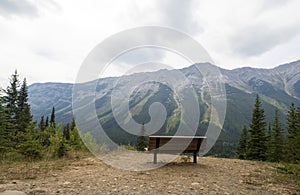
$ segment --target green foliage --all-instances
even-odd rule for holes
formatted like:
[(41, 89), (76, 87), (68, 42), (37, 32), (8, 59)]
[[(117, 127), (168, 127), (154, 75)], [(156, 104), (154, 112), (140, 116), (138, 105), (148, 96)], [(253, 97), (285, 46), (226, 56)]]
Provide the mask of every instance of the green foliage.
[(27, 158), (32, 160), (35, 159), (41, 159), (42, 157), (42, 145), (39, 139), (37, 139), (37, 135), (36, 130), (37, 130), (34, 125), (31, 125), (30, 127), (25, 130), (27, 131), (22, 134), (24, 141), (21, 142), (18, 146), (19, 152)]
[(297, 133), (297, 129), (299, 126), (297, 119), (296, 110), (294, 103), (292, 103), (290, 107), (290, 110), (288, 111), (287, 120), (287, 127), (288, 135), (288, 139), (292, 139)]
[(277, 167), (277, 171), (280, 173), (288, 174), (289, 175), (297, 181), (298, 181), (298, 185), (300, 185), (300, 164), (290, 164), (286, 163), (281, 166)]
[(63, 132), (63, 136), (65, 140), (68, 140), (66, 141), (70, 140), (70, 126), (68, 123), (64, 128)]
[(137, 140), (137, 145), (136, 147), (138, 151), (145, 151), (145, 149), (147, 146), (147, 140), (145, 136), (145, 129), (144, 124), (143, 122), (141, 129), (140, 135)]
[[(55, 109), (53, 106), (50, 121), (48, 115), (46, 119), (42, 115), (40, 122), (37, 124), (33, 122), (28, 101), (28, 88), (26, 79), (24, 79), (21, 86), (18, 77), (19, 77), (16, 70), (10, 80), (10, 84), (4, 92), (4, 97), (0, 96), (0, 160), (10, 161), (27, 159), (32, 160), (40, 159), (44, 157), (62, 157), (67, 155), (69, 150), (87, 150), (80, 137), (74, 118), (70, 126), (69, 124), (63, 128), (60, 123), (56, 128), (55, 115)], [(96, 141), (89, 135), (85, 135), (84, 138), (91, 148), (96, 148)]]
[(187, 155), (182, 155), (180, 158), (180, 160), (184, 162), (185, 163), (192, 161), (191, 160), (191, 156)]
[(288, 113), (287, 118), (287, 122), (288, 126), (287, 128), (288, 132), (287, 139), (287, 143), (285, 148), (286, 156), (286, 161), (293, 163), (299, 163), (300, 161), (300, 109), (299, 107), (296, 111), (294, 104), (292, 104)]
[(5, 91), (6, 94), (5, 99), (5, 104), (10, 118), (16, 120), (18, 112), (18, 107), (17, 109), (18, 101), (18, 88), (20, 85), (19, 79), (18, 78), (19, 76), (16, 69), (15, 72), (11, 77), (10, 82), (10, 87), (9, 85)]
[(89, 132), (87, 133), (82, 136), (82, 140), (86, 146), (91, 152), (95, 152), (99, 151), (100, 148), (99, 147), (97, 143), (95, 138), (93, 138), (91, 134)]
[(49, 138), (50, 142), (49, 150), (53, 157), (62, 157), (66, 155), (68, 150), (68, 148), (65, 140), (62, 133), (62, 126), (63, 125), (59, 124), (56, 129), (56, 132)]
[(39, 129), (42, 131), (44, 131), (46, 127), (45, 121), (44, 120), (44, 116), (42, 116), (39, 124)]
[(284, 142), (282, 132), (281, 124), (279, 120), (278, 108), (277, 110), (276, 108), (275, 113), (274, 120), (272, 126), (272, 127), (270, 130), (270, 134), (268, 137), (268, 142), (267, 147), (268, 145), (267, 152), (267, 158), (269, 161), (278, 162), (282, 160), (283, 158), (283, 144)]
[(123, 150), (132, 150), (132, 151), (136, 150), (136, 146), (135, 148), (134, 146), (130, 144), (124, 145), (123, 144), (119, 146), (118, 149)]
[(72, 148), (77, 149), (86, 149), (86, 148), (82, 140), (81, 139), (79, 132), (76, 126), (75, 125), (73, 129), (72, 127), (70, 134), (70, 138), (69, 143)]
[(266, 137), (265, 133), (266, 129), (266, 125), (265, 118), (264, 109), (261, 108), (261, 104), (258, 94), (255, 101), (255, 105), (253, 111), (252, 117), (252, 121), (250, 125), (250, 128), (249, 133), (250, 133), (247, 151), (246, 153), (247, 155), (247, 159), (254, 160), (266, 160)]
[(237, 150), (237, 154), (239, 159), (246, 159), (247, 145), (248, 135), (248, 131), (246, 126), (244, 126), (239, 140)]
[(30, 110), (30, 106), (28, 102), (28, 90), (26, 78), (24, 78), (21, 88), (18, 93), (17, 110), (18, 108), (17, 115), (17, 123), (20, 131), (24, 132), (27, 127), (32, 123), (32, 118)]
[(56, 127), (55, 116), (55, 107), (53, 106), (50, 119), (50, 125), (53, 125), (51, 126)]

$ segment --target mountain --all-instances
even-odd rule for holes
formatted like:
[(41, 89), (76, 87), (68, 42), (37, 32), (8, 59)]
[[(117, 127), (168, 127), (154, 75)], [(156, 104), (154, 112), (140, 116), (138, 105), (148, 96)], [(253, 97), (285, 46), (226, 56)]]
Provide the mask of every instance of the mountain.
[[(80, 99), (80, 105), (75, 105), (75, 111), (87, 119), (86, 124), (90, 130), (95, 128), (89, 120), (93, 119), (92, 112), (85, 107), (96, 108), (96, 116), (108, 136), (117, 143), (135, 143), (136, 137), (131, 134), (137, 134), (137, 127), (130, 132), (122, 130), (130, 118), (130, 114), (137, 123), (155, 121), (148, 130), (158, 128), (156, 134), (174, 134), (177, 128), (182, 128), (186, 131), (182, 134), (194, 134), (203, 135), (209, 126), (210, 114), (216, 109), (212, 104), (211, 94), (213, 90), (208, 88), (208, 83), (214, 82), (214, 78), (205, 77), (197, 70), (214, 70), (216, 66), (207, 63), (195, 64), (189, 67), (178, 70), (160, 70), (155, 72), (137, 73), (121, 77), (111, 77), (76, 85), (75, 100)], [(232, 70), (219, 69), (225, 84), (227, 108), (223, 127), (219, 139), (210, 154), (228, 157), (234, 155), (234, 150), (243, 125), (249, 124), (256, 94), (260, 95), (266, 115), (266, 121), (271, 123), (275, 108), (279, 108), (282, 123), (285, 123), (285, 115), (292, 102), (299, 106), (300, 102), (300, 61), (282, 65), (272, 69), (240, 68)], [(73, 84), (59, 83), (37, 83), (29, 86), (29, 100), (34, 118), (38, 121), (42, 115), (49, 116), (53, 105), (56, 107), (56, 119), (65, 124), (71, 121), (72, 116), (72, 96)], [(191, 114), (181, 120), (182, 113), (196, 112), (191, 96), (196, 96), (200, 111), (199, 116)], [(149, 112), (154, 102), (160, 102), (166, 109), (155, 113), (156, 109), (152, 109), (153, 113)], [(196, 132), (189, 132), (191, 121), (195, 120), (199, 121)], [(221, 126), (222, 117), (213, 120), (212, 125), (216, 127)], [(183, 102), (188, 109), (184, 112), (180, 106)], [(125, 105), (121, 104), (124, 100), (129, 100)], [(114, 102), (116, 108), (112, 107), (110, 102)], [(165, 121), (159, 120), (166, 117)], [(123, 105), (125, 110), (120, 109)], [(91, 97), (96, 99), (92, 101)]]

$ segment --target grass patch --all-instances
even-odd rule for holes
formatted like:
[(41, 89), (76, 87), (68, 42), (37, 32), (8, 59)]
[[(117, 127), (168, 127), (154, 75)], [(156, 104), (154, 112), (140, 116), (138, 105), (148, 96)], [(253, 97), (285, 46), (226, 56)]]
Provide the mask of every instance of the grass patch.
[(280, 165), (276, 167), (276, 172), (280, 174), (278, 174), (278, 179), (284, 182), (292, 183), (295, 187), (298, 193), (299, 192), (300, 194), (300, 164), (290, 164), (286, 163), (284, 164), (280, 164)]
[(82, 151), (70, 151), (70, 153), (65, 157), (57, 159), (47, 159), (31, 161), (27, 159), (20, 159), (16, 160), (12, 158), (13, 159), (7, 159), (0, 161), (0, 183), (4, 183), (9, 180), (25, 180), (36, 179), (40, 176), (45, 175), (53, 171), (58, 170), (62, 170), (73, 162), (79, 159), (91, 156), (91, 153)]

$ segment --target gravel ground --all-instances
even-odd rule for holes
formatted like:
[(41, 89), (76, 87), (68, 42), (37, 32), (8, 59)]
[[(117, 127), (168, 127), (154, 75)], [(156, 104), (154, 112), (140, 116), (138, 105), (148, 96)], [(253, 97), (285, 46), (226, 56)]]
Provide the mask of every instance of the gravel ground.
[[(272, 164), (268, 163), (249, 161), (245, 161), (234, 159), (227, 159), (207, 157), (202, 157), (198, 158), (198, 164), (180, 162), (179, 159), (160, 168), (141, 172), (123, 170), (114, 168), (93, 157), (88, 157), (77, 160), (68, 160), (62, 167), (51, 165), (47, 165), (47, 171), (42, 171), (35, 175), (31, 179), (30, 173), (26, 178), (16, 179), (9, 179), (10, 169), (3, 171), (0, 176), (0, 194), (5, 192), (9, 194), (8, 190), (14, 190), (12, 194), (18, 191), (28, 194), (82, 194), (86, 195), (91, 194), (248, 194), (270, 194), (274, 195), (279, 194), (297, 194), (297, 191), (288, 185), (274, 180), (274, 173)], [(35, 166), (41, 166), (40, 163)]]

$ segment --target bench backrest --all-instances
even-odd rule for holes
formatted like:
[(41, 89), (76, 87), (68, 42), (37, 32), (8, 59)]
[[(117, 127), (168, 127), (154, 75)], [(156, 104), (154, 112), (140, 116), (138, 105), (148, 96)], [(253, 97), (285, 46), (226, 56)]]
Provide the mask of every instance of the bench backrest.
[(202, 136), (149, 136), (148, 149), (149, 151), (157, 149), (161, 152), (170, 153), (197, 153), (204, 150), (206, 143), (206, 137)]

